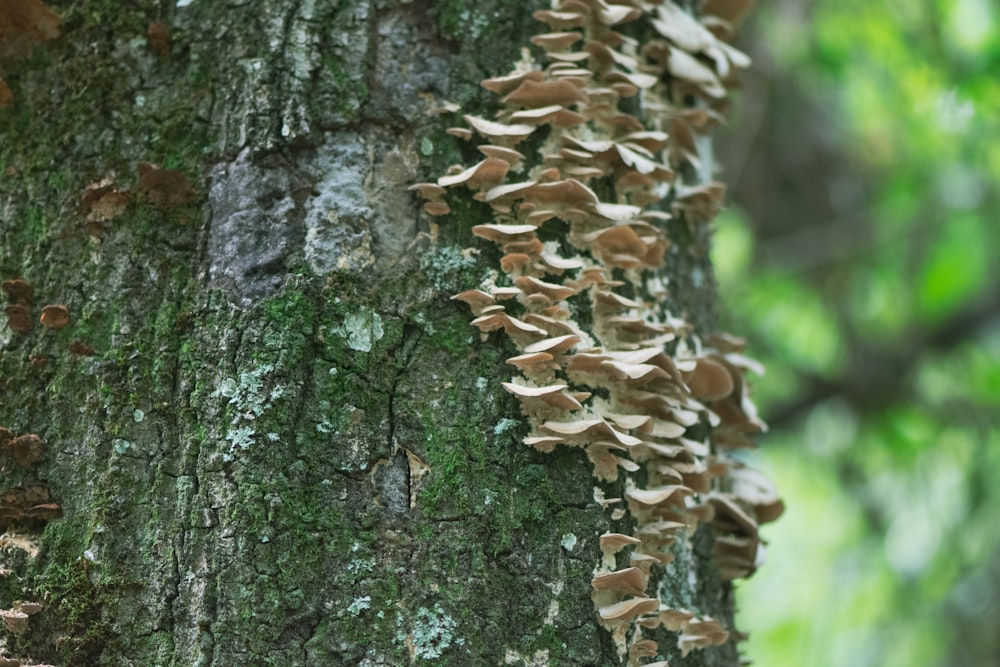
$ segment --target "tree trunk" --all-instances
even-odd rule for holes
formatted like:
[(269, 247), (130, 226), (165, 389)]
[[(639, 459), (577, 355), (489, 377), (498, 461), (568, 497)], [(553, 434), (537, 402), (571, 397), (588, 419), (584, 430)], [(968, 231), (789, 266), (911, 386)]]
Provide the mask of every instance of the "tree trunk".
[[(257, 0), (142, 2), (64, 0), (50, 3), (62, 18), (60, 37), (3, 64), (14, 102), (0, 112), (0, 272), (8, 287), (9, 326), (0, 339), (0, 426), (7, 427), (0, 520), (5, 526), (0, 605), (39, 602), (25, 632), (7, 632), (7, 655), (62, 665), (623, 665), (629, 660), (596, 615), (590, 580), (602, 559), (598, 535), (632, 530), (595, 500), (595, 485), (609, 498), (623, 495), (623, 482), (595, 482), (588, 457), (566, 446), (544, 454), (521, 444), (529, 427), (500, 381), (511, 377), (512, 344), (498, 335), (484, 341), (453, 294), (478, 286), (500, 256), (468, 229), (484, 222), (479, 209), (450, 200), (454, 212), (437, 229), (408, 188), (473, 157), (475, 149), (444, 132), (457, 119), (445, 102), (491, 118), (498, 101), (478, 81), (510, 71), (532, 34), (548, 30), (531, 16), (544, 2), (496, 0)], [(662, 604), (715, 618), (732, 631), (732, 595), (711, 557), (713, 532), (705, 525), (673, 546), (674, 562), (654, 575)], [(678, 218), (667, 229), (673, 243), (663, 274), (670, 282), (670, 309), (702, 334), (713, 330), (715, 301), (704, 226)], [(737, 665), (734, 640), (681, 658), (677, 634), (662, 625), (645, 633), (675, 665)], [(45, 443), (42, 458), (18, 450), (32, 433)], [(712, 168), (701, 139), (702, 178)]]

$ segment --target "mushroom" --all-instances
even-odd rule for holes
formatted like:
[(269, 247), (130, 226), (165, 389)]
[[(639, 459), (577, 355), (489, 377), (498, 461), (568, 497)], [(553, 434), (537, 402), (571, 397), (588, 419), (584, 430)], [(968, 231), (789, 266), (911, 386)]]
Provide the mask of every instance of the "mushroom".
[(479, 151), (488, 157), (502, 160), (506, 162), (512, 167), (516, 166), (522, 162), (525, 158), (523, 154), (511, 148), (494, 145), (483, 145), (478, 147)]
[(15, 634), (24, 634), (28, 629), (28, 614), (14, 609), (5, 609), (0, 611), (0, 616), (9, 632)]
[(33, 291), (33, 286), (24, 279), (16, 278), (3, 281), (0, 285), (0, 287), (7, 296), (7, 300), (11, 303), (16, 304), (30, 305), (32, 301)]
[(595, 591), (613, 590), (625, 595), (634, 595), (646, 598), (647, 576), (640, 568), (630, 567), (618, 571), (606, 572), (596, 575), (591, 582)]
[(599, 615), (603, 620), (613, 622), (622, 622), (627, 621), (637, 616), (655, 611), (659, 608), (659, 603), (656, 599), (646, 598), (633, 598), (602, 607), (598, 611)]
[(525, 80), (519, 86), (502, 98), (501, 102), (522, 108), (535, 108), (554, 105), (567, 106), (574, 103), (587, 102), (588, 97), (581, 87), (568, 78), (561, 78), (541, 81)]
[(31, 332), (34, 326), (32, 320), (29, 307), (22, 304), (12, 304), (5, 307), (5, 313), (7, 317), (7, 324), (10, 329), (16, 333), (27, 334)]
[(586, 15), (582, 13), (571, 11), (543, 10), (538, 10), (533, 13), (534, 18), (547, 24), (553, 29), (563, 29), (583, 26), (586, 21)]
[(600, 549), (607, 555), (616, 553), (626, 546), (640, 544), (641, 540), (637, 538), (619, 533), (604, 533), (599, 538)]
[(148, 162), (139, 162), (136, 167), (139, 174), (138, 192), (153, 206), (162, 209), (168, 209), (186, 205), (192, 202), (195, 198), (194, 188), (188, 177), (178, 170), (165, 169)]
[(514, 124), (510, 125), (491, 121), (467, 114), (464, 119), (477, 132), (491, 140), (501, 144), (509, 142), (515, 144), (519, 142), (534, 132), (536, 126), (524, 124)]
[(506, 161), (497, 158), (487, 157), (487, 158), (473, 166), (457, 174), (447, 176), (443, 176), (438, 179), (437, 184), (442, 187), (449, 187), (460, 184), (464, 184), (471, 188), (481, 189), (495, 185), (503, 181), (510, 166)]
[[(655, 641), (648, 639), (640, 639), (633, 642), (629, 648), (629, 657), (634, 660), (647, 657), (654, 657), (658, 651), (658, 645)], [(645, 663), (642, 667), (649, 667), (652, 663)]]
[(531, 387), (509, 382), (502, 382), (502, 386), (509, 392), (521, 399), (522, 407), (531, 414), (548, 414), (555, 410), (570, 411), (580, 410), (583, 406), (577, 400), (567, 393), (565, 384), (559, 384), (542, 387)]
[(531, 80), (538, 81), (544, 78), (543, 72), (537, 70), (529, 70), (531, 71), (516, 72), (509, 75), (484, 80), (480, 83), (486, 89), (498, 94), (505, 94), (513, 90), (526, 80)]
[(59, 304), (53, 304), (47, 305), (42, 309), (40, 319), (41, 324), (47, 329), (61, 329), (68, 325), (70, 321), (69, 309), (65, 305)]
[(718, 621), (709, 617), (701, 619), (692, 619), (685, 623), (678, 641), (678, 645), (684, 657), (693, 650), (724, 643), (728, 639), (729, 634)]
[(16, 601), (14, 606), (18, 610), (30, 616), (38, 613), (43, 609), (43, 605), (41, 603), (24, 601)]
[(22, 468), (27, 467), (38, 461), (45, 455), (45, 442), (36, 434), (26, 434), (3, 441), (0, 437), (0, 450)]
[(732, 375), (724, 365), (711, 358), (699, 358), (694, 370), (683, 374), (685, 382), (695, 397), (701, 400), (712, 401), (724, 399), (732, 393), (735, 387), (734, 379)]
[(541, 425), (541, 429), (551, 434), (566, 438), (568, 441), (585, 443), (600, 440), (608, 440), (624, 446), (634, 446), (640, 444), (641, 440), (632, 436), (616, 431), (603, 418), (590, 418), (567, 422), (547, 421)]
[(682, 485), (668, 485), (662, 487), (650, 489), (631, 489), (626, 491), (625, 495), (637, 509), (648, 509), (666, 504), (682, 505), (684, 496), (692, 494), (692, 490)]

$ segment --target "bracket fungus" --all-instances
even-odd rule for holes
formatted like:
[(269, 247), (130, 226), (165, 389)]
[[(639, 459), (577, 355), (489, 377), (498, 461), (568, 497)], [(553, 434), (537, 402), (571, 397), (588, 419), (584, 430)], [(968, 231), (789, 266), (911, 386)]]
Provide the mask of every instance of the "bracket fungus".
[(57, 330), (63, 328), (69, 324), (70, 320), (70, 316), (68, 308), (64, 305), (60, 304), (52, 304), (44, 306), (41, 312), (40, 321), (44, 328)]
[[(12, 487), (0, 492), (0, 528), (5, 528), (14, 522), (23, 521), (48, 521), (62, 516), (62, 507), (52, 499), (46, 483), (27, 483), (22, 486)], [(14, 463), (22, 469), (31, 467), (45, 456), (46, 444), (39, 435), (31, 433), (17, 436), (8, 428), (0, 427), (0, 453), (6, 461)], [(5, 475), (9, 470), (6, 462), (2, 470)]]
[[(448, 133), (465, 140), (481, 137), (483, 159), (470, 167), (456, 166), (434, 184), (413, 185), (429, 215), (446, 215), (451, 209), (446, 199), (458, 190), (489, 207), (494, 219), (475, 225), (471, 233), (499, 248), (501, 276), (452, 297), (468, 305), (482, 334), (503, 330), (519, 350), (507, 362), (517, 374), (501, 385), (519, 400), (531, 430), (522, 442), (543, 453), (567, 446), (583, 449), (600, 481), (622, 478), (623, 498), (602, 502), (614, 522), (630, 517), (631, 534), (608, 532), (599, 537), (603, 557), (591, 582), (597, 620), (612, 632), (621, 656), (632, 663), (658, 655), (657, 643), (643, 636), (643, 630), (662, 625), (677, 634), (681, 653), (725, 642), (731, 633), (713, 618), (663, 608), (655, 595), (662, 569), (674, 560), (673, 545), (688, 540), (699, 524), (710, 524), (717, 543), (712, 555), (724, 579), (750, 574), (760, 558), (758, 524), (780, 515), (780, 502), (771, 488), (729, 457), (730, 449), (752, 445), (751, 435), (765, 428), (751, 401), (745, 373), (762, 370), (743, 354), (742, 342), (727, 334), (702, 338), (692, 325), (670, 312), (663, 261), (671, 245), (666, 223), (676, 219), (694, 232), (722, 206), (724, 185), (703, 180), (702, 136), (722, 120), (735, 72), (750, 61), (728, 43), (746, 3), (741, 0), (708, 0), (700, 17), (670, 0), (554, 0), (552, 8), (536, 11), (533, 16), (548, 27), (530, 40), (543, 51), (546, 62), (482, 81), (482, 86), (497, 95), (502, 108), (493, 119), (470, 115)], [(615, 27), (640, 20), (650, 38), (642, 44)], [(513, 148), (523, 142), (534, 147), (534, 154)], [(629, 567), (616, 565), (624, 550)]]
[(0, 451), (6, 457), (13, 461), (22, 468), (28, 467), (41, 459), (44, 455), (46, 447), (44, 441), (36, 434), (27, 434), (15, 437), (6, 429), (0, 429)]
[(137, 167), (139, 178), (137, 190), (142, 197), (153, 206), (160, 209), (169, 209), (190, 204), (195, 198), (195, 191), (189, 178), (179, 170), (166, 169), (148, 162), (138, 162)]
[[(0, 62), (12, 60), (27, 56), (37, 44), (57, 38), (60, 34), (60, 17), (40, 0), (17, 0), (13, 1), (0, 2)], [(0, 76), (0, 109), (9, 106), (13, 100), (13, 94), (4, 80)]]
[(4, 281), (0, 286), (5, 294), (8, 302), (5, 311), (8, 327), (16, 333), (27, 334), (31, 332), (33, 328), (31, 312), (33, 289), (30, 283), (22, 279), (18, 278)]

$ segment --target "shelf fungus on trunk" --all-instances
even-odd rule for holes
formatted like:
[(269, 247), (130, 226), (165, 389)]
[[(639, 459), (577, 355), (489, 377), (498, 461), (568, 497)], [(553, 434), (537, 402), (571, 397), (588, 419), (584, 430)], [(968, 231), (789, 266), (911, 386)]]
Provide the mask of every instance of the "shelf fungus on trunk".
[[(688, 540), (701, 522), (710, 523), (716, 540), (712, 556), (724, 580), (751, 574), (763, 554), (757, 526), (778, 516), (783, 508), (768, 481), (729, 456), (730, 450), (754, 445), (749, 435), (764, 428), (750, 398), (746, 374), (763, 370), (743, 353), (743, 342), (726, 334), (703, 336), (668, 310), (662, 270), (671, 242), (665, 231), (671, 218), (693, 230), (708, 221), (721, 206), (725, 188), (706, 174), (702, 136), (721, 121), (735, 72), (750, 61), (727, 43), (744, 2), (710, 1), (699, 18), (667, 0), (557, 0), (552, 8), (534, 14), (548, 29), (530, 40), (545, 52), (545, 65), (522, 65), (509, 74), (481, 82), (503, 104), (495, 119), (464, 115), (465, 126), (448, 130), (463, 141), (482, 136), (484, 159), (469, 167), (455, 166), (435, 183), (414, 185), (431, 216), (448, 214), (447, 193), (463, 189), (492, 210), (493, 220), (474, 226), (471, 232), (501, 249), (502, 278), (454, 296), (472, 309), (472, 324), (485, 334), (502, 329), (520, 351), (506, 361), (521, 374), (502, 385), (519, 399), (532, 430), (523, 442), (544, 453), (563, 446), (584, 449), (600, 481), (613, 482), (623, 477), (623, 498), (601, 501), (615, 521), (631, 515), (633, 534), (605, 533), (599, 537), (603, 558), (591, 583), (598, 621), (613, 634), (623, 660), (630, 665), (665, 665), (667, 661), (641, 663), (663, 652), (643, 631), (661, 626), (676, 633), (680, 653), (723, 643), (733, 634), (714, 618), (664, 606), (657, 595), (658, 571), (673, 562), (675, 544)], [(629, 36), (621, 26), (642, 20), (646, 25), (631, 34), (654, 34), (646, 43)], [(514, 148), (522, 144), (536, 146), (531, 154)]]

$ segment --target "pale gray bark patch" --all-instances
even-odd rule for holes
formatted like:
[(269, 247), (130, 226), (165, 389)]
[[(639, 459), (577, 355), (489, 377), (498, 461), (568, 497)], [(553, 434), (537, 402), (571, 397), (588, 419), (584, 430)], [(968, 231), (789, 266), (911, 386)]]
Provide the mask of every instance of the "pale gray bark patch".
[(235, 291), (245, 306), (276, 292), (283, 281), (287, 255), (294, 245), (297, 232), (292, 216), (295, 206), (292, 196), (292, 178), (286, 170), (263, 168), (252, 161), (248, 151), (243, 151), (234, 162), (217, 165), (212, 173), (208, 204), (210, 221), (208, 242), (209, 280), (213, 286), (226, 286)]
[(314, 188), (315, 195), (305, 202), (305, 257), (311, 269), (319, 275), (338, 269), (359, 271), (373, 263), (371, 224), (376, 214), (365, 187), (371, 168), (368, 153), (361, 137), (355, 133), (344, 132), (333, 135), (316, 153), (312, 166), (319, 178)]
[(377, 469), (373, 475), (373, 483), (382, 507), (395, 515), (404, 515), (409, 511), (410, 495), (409, 465), (407, 457), (401, 450), (394, 457)]
[(441, 51), (432, 23), (428, 21), (426, 15), (417, 15), (403, 7), (399, 11), (388, 13), (378, 24), (377, 33), (373, 96), (374, 108), (379, 116), (396, 116), (406, 119), (418, 118), (427, 112), (427, 102), (423, 96), (431, 94), (444, 98), (449, 92), (451, 63)]
[(383, 265), (393, 263), (403, 255), (416, 234), (417, 210), (413, 195), (405, 188), (416, 179), (418, 160), (410, 138), (373, 128), (363, 133), (343, 132), (330, 135), (306, 166), (314, 179), (313, 196), (304, 202), (305, 240), (305, 258), (311, 269), (320, 275), (336, 270), (361, 271), (378, 262)]

